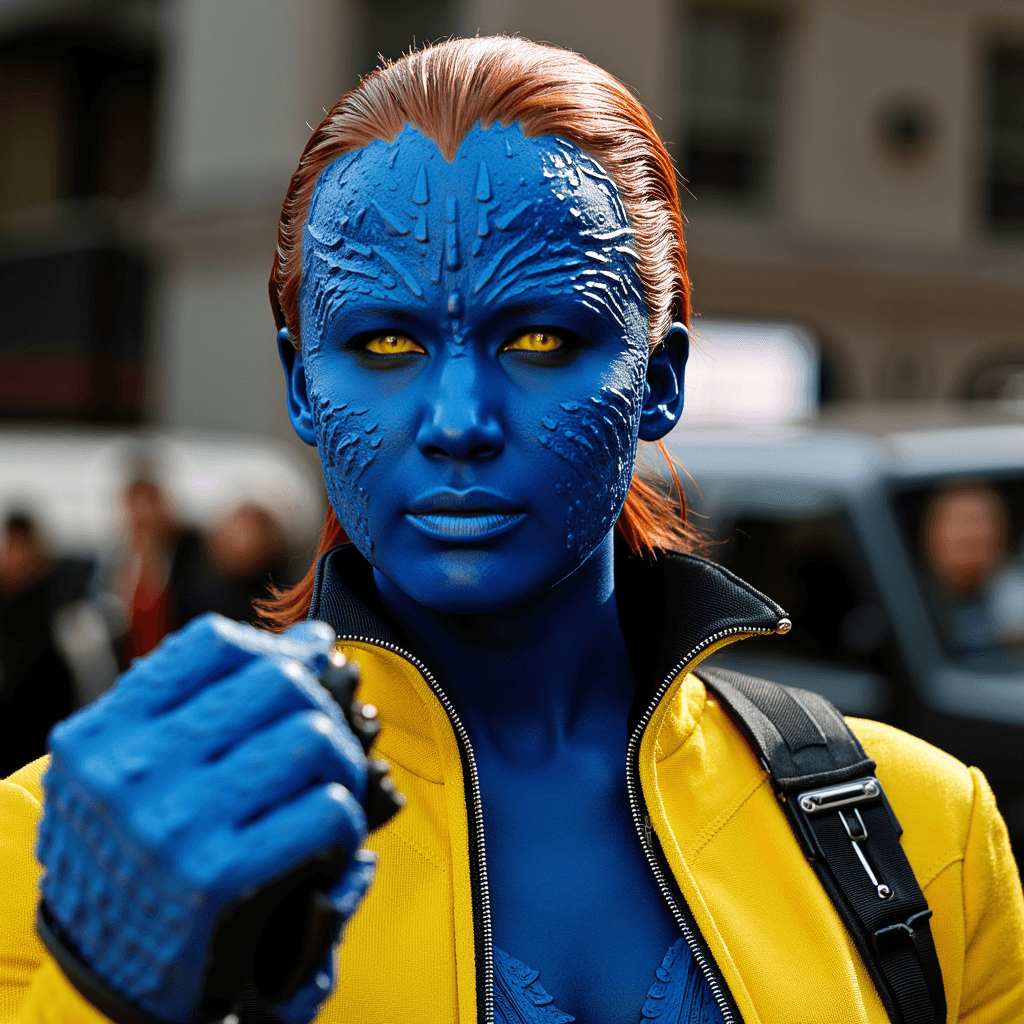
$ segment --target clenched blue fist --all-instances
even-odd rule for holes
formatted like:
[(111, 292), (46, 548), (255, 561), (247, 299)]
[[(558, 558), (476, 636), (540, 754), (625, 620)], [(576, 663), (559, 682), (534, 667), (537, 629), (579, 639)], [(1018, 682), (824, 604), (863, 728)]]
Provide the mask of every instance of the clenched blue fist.
[[(41, 917), (109, 991), (161, 1021), (190, 1022), (225, 1014), (232, 1005), (209, 1004), (209, 988), (218, 963), (217, 936), (234, 926), (233, 944), (246, 940), (254, 894), (292, 877), (306, 865), (327, 864), (332, 883), (326, 897), (331, 944), (365, 893), (373, 874), (373, 856), (358, 850), (366, 832), (367, 760), (341, 711), (315, 677), (326, 667), (335, 633), (323, 623), (303, 623), (278, 636), (210, 614), (192, 622), (130, 668), (107, 696), (57, 726), (51, 734), (52, 763), (45, 778), (46, 797), (37, 853), (43, 868)], [(329, 954), (273, 1009), (288, 1024), (310, 1020), (333, 985), (333, 956)]]

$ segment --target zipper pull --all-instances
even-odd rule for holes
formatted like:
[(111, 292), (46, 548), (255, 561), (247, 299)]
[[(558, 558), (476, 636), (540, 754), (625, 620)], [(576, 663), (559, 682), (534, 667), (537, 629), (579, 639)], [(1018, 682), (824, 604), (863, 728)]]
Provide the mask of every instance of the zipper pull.
[(644, 822), (644, 839), (647, 847), (652, 847), (652, 828), (649, 816), (645, 815)]
[(774, 631), (778, 634), (787, 634), (792, 628), (792, 623), (790, 619), (785, 617), (779, 619), (776, 624)]

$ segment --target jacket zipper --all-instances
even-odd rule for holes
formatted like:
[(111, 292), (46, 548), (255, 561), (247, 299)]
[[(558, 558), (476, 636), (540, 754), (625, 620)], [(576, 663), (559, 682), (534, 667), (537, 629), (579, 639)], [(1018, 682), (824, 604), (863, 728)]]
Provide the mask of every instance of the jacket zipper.
[[(390, 642), (370, 637), (354, 635), (338, 635), (336, 641), (342, 643), (363, 643), (388, 650), (404, 658), (420, 672), (443, 707), (455, 734), (463, 759), (469, 783), (469, 802), (467, 820), (476, 860), (470, 859), (470, 878), (474, 920), (480, 920), (480, 930), (477, 946), (482, 955), (483, 972), (477, 975), (483, 998), (478, 1004), (483, 1012), (477, 1014), (482, 1024), (494, 1024), (494, 1003), (493, 934), (489, 890), (486, 868), (481, 791), (477, 766), (468, 734), (453, 705), (425, 664), (410, 652)], [(772, 633), (787, 620), (781, 618), (776, 628), (750, 627), (735, 627), (715, 633), (693, 648), (664, 679), (630, 738), (627, 750), (626, 780), (629, 799), (635, 826), (650, 867), (659, 888), (710, 988), (726, 1024), (737, 1024), (737, 1017), (725, 995), (723, 981), (696, 941), (695, 927), (676, 901), (666, 881), (666, 876), (671, 871), (662, 862), (654, 848), (652, 830), (645, 802), (638, 783), (639, 747), (643, 732), (655, 709), (674, 679), (706, 648), (730, 635)]]
[(646, 857), (659, 889), (714, 997), (725, 1024), (742, 1024), (742, 1019), (728, 996), (724, 981), (713, 962), (704, 952), (696, 938), (696, 926), (689, 913), (689, 909), (679, 905), (666, 879), (671, 876), (671, 870), (654, 844), (653, 831), (645, 800), (638, 780), (640, 743), (645, 729), (658, 705), (672, 683), (702, 651), (731, 635), (769, 634), (788, 631), (789, 619), (780, 619), (774, 628), (739, 626), (720, 631), (703, 640), (683, 657), (662, 682), (630, 737), (627, 749), (626, 777), (629, 800), (635, 826)]
[(340, 635), (335, 639), (341, 643), (363, 643), (388, 650), (406, 659), (420, 672), (445, 710), (458, 742), (469, 784), (469, 806), (467, 810), (467, 820), (476, 860), (470, 859), (470, 879), (474, 921), (479, 921), (480, 927), (476, 943), (478, 951), (482, 953), (483, 973), (477, 972), (478, 985), (482, 987), (482, 1001), (478, 1000), (478, 1005), (484, 1012), (477, 1015), (482, 1024), (494, 1024), (493, 977), (493, 939), (489, 889), (486, 869), (481, 792), (477, 765), (467, 732), (453, 705), (425, 664), (408, 651), (392, 643), (365, 636)]

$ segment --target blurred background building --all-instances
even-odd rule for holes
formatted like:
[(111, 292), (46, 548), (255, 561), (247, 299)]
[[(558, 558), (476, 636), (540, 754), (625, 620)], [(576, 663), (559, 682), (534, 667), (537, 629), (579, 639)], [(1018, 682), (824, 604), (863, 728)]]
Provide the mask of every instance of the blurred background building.
[(637, 91), (655, 118), (687, 182), (686, 207), (696, 308), (706, 319), (792, 325), (813, 343), (821, 399), (1024, 397), (1024, 5), (1018, 0), (630, 0), (592, 0), (583, 10), (572, 0), (0, 0), (0, 285), (5, 313), (0, 330), (0, 417), (136, 424), (252, 432), (290, 442), (265, 291), (280, 199), (309, 131), (333, 100), (385, 57), (452, 33), (511, 32), (572, 47), (614, 72)]
[[(846, 400), (1024, 398), (1024, 2), (1014, 0), (653, 0), (566, 0), (0, 0), (0, 423), (224, 433), (277, 444), (275, 458), (296, 457), (316, 480), (316, 455), (295, 440), (286, 416), (266, 287), (281, 198), (308, 134), (334, 100), (384, 59), (449, 34), (508, 32), (572, 47), (620, 76), (648, 105), (683, 174), (698, 343), (687, 374), (689, 422), (786, 420), (814, 415), (821, 405)], [(60, 547), (67, 532), (51, 521), (50, 534)]]

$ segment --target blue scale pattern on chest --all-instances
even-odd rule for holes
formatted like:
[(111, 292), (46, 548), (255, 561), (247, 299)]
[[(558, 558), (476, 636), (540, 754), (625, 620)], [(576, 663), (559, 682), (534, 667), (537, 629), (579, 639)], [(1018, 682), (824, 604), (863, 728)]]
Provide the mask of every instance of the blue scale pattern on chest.
[[(652, 1021), (662, 1024), (723, 1024), (723, 1019), (710, 988), (684, 939), (680, 937), (669, 949), (655, 974), (656, 978), (640, 1011), (639, 1024)], [(577, 1019), (554, 1006), (554, 998), (538, 983), (539, 973), (498, 948), (494, 947), (495, 978), (495, 1024), (569, 1024)]]

